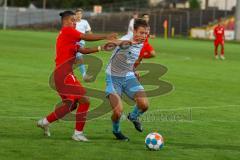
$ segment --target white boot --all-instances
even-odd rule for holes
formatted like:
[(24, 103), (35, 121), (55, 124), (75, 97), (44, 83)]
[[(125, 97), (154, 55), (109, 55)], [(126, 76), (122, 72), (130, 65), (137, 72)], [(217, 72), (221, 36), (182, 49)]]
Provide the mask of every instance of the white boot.
[(82, 134), (84, 133), (79, 133), (77, 134), (73, 134), (72, 139), (76, 141), (81, 141), (85, 142), (90, 141)]
[(44, 135), (50, 137), (51, 135), (49, 129), (49, 125), (48, 124), (44, 124), (43, 121), (43, 119), (40, 119), (37, 123), (37, 127), (42, 128), (44, 132)]

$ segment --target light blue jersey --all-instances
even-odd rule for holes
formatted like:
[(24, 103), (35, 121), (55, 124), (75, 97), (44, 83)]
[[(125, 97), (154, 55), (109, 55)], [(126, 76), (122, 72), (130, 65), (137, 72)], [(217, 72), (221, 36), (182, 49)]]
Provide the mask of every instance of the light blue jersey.
[[(109, 63), (107, 66), (106, 73), (109, 75), (121, 77), (131, 76), (134, 75), (134, 65), (138, 59), (140, 55), (140, 52), (143, 46), (142, 42), (141, 44), (134, 44), (127, 49), (121, 49), (120, 47), (116, 47), (116, 49), (114, 50)], [(119, 40), (132, 40), (133, 35), (125, 35)]]
[[(126, 49), (122, 49), (118, 47), (114, 50), (109, 63), (107, 66), (106, 73), (106, 96), (108, 96), (111, 94), (116, 93), (120, 96), (122, 96), (122, 93), (125, 93), (129, 98), (134, 99), (135, 94), (139, 91), (140, 91), (144, 90), (143, 86), (140, 84), (134, 73), (134, 65), (138, 59), (140, 55), (140, 52), (143, 46), (143, 44), (135, 44)], [(132, 35), (126, 35), (121, 38), (121, 40), (132, 40)]]

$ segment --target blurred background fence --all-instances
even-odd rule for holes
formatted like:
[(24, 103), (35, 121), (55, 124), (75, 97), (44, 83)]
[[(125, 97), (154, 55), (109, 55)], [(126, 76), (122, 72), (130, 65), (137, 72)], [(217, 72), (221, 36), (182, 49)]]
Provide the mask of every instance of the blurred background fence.
[[(199, 27), (205, 25), (207, 25), (211, 22), (215, 21), (221, 17), (226, 17), (234, 15), (233, 11), (222, 11), (213, 9), (203, 10), (177, 9), (156, 9), (152, 10), (140, 10), (139, 14), (147, 13), (150, 14), (150, 20), (151, 32), (161, 36), (164, 32), (163, 23), (166, 20), (168, 20), (169, 35), (173, 26), (174, 27), (176, 35), (188, 35), (190, 28), (195, 27)], [(19, 8), (15, 8), (9, 7), (7, 10), (7, 27), (14, 28), (26, 28), (45, 29), (54, 30), (59, 29), (60, 21), (58, 13), (63, 10), (49, 9), (39, 9)], [(129, 11), (115, 12), (107, 12), (100, 14), (94, 14), (91, 12), (86, 11), (84, 14), (84, 18), (88, 20), (94, 32), (110, 32), (114, 31), (124, 33), (127, 31), (129, 21), (131, 18), (133, 12)], [(0, 17), (3, 17), (4, 10), (2, 6), (0, 9)], [(0, 18), (0, 24), (4, 23), (3, 22), (3, 18)]]

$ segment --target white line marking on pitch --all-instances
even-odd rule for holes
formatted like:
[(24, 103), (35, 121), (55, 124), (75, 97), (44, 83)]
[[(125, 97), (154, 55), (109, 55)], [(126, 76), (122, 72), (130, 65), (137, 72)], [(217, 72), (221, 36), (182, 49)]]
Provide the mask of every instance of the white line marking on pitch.
[[(183, 107), (172, 109), (163, 109), (159, 110), (161, 109), (150, 111), (147, 112), (149, 113), (156, 112), (167, 111), (171, 111), (186, 110), (193, 109), (191, 110), (200, 109), (208, 109), (221, 108), (236, 107), (240, 107), (240, 105), (236, 104), (236, 105), (219, 106), (200, 107)], [(0, 119), (28, 119), (35, 120), (41, 118), (41, 116), (0, 116)], [(214, 120), (210, 121), (209, 122), (214, 122), (214, 121), (219, 122), (240, 122), (240, 121), (231, 121), (217, 120)], [(194, 121), (199, 122), (208, 122), (207, 121), (194, 120), (190, 121), (174, 121), (177, 122), (196, 122)], [(105, 115), (102, 116), (98, 118), (93, 119), (93, 120), (98, 119), (104, 120), (104, 116), (107, 116)], [(163, 120), (162, 122), (164, 122)]]

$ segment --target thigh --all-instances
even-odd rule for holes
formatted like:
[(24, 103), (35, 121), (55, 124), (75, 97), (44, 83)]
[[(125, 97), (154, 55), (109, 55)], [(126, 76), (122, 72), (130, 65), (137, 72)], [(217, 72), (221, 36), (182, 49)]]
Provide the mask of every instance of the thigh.
[(132, 76), (132, 77), (126, 80), (126, 86), (124, 88), (124, 92), (127, 96), (133, 100), (134, 100), (136, 93), (141, 92), (139, 91), (144, 91), (144, 87), (143, 87), (135, 76)]
[(85, 95), (86, 91), (79, 81), (77, 79), (73, 74), (69, 74), (65, 79), (64, 81), (64, 85), (61, 90), (62, 90), (62, 92), (58, 92), (62, 99), (62, 100), (66, 100), (66, 99), (74, 101), (78, 101), (80, 99)]
[(106, 78), (106, 88), (105, 93), (106, 91), (106, 97), (109, 97), (110, 94), (117, 94), (120, 98), (122, 95), (122, 84), (121, 80), (120, 80), (117, 78), (110, 75), (107, 75)]
[(123, 108), (122, 101), (121, 102), (121, 97), (117, 94), (110, 94), (109, 97), (109, 101), (113, 111), (117, 111), (118, 113), (118, 111), (122, 112)]

